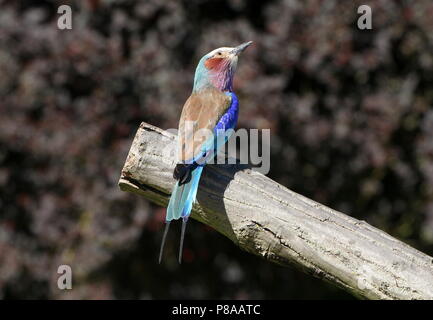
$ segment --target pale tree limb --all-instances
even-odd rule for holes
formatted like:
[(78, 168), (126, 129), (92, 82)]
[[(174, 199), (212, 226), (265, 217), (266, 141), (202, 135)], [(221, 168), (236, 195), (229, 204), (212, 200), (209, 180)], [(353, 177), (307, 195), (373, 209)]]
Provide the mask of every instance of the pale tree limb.
[[(430, 257), (366, 223), (329, 208), (292, 191), (244, 165), (207, 165), (202, 176), (197, 197), (198, 201), (194, 206), (192, 217), (212, 227), (227, 237), (244, 250), (281, 265), (293, 265), (315, 276), (326, 280), (350, 292), (359, 298), (376, 299), (433, 299), (433, 259)], [(142, 123), (135, 137), (122, 172), (119, 185), (122, 190), (140, 194), (151, 201), (166, 207), (175, 180), (171, 177), (175, 162), (176, 136), (148, 124)]]

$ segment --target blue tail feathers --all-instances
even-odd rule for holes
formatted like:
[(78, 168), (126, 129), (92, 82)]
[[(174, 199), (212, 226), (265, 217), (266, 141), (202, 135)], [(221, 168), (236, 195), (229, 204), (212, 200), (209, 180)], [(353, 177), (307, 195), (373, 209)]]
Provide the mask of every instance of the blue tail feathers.
[(196, 197), (203, 166), (195, 166), (188, 169), (191, 170), (191, 179), (187, 178), (188, 182), (182, 183), (182, 181), (177, 181), (172, 192), (167, 209), (166, 220), (166, 224), (160, 250), (159, 259), (159, 264), (161, 261), (165, 242), (171, 220), (182, 218), (182, 227), (179, 251), (179, 263), (181, 263), (184, 238), (187, 221), (192, 209), (193, 204), (196, 200)]
[(203, 168), (203, 166), (197, 166), (191, 173), (191, 177), (190, 181), (186, 183), (181, 185), (177, 182), (174, 187), (167, 209), (166, 221), (169, 221), (181, 218), (186, 218), (190, 215), (192, 208), (193, 203), (196, 201), (196, 197), (199, 183)]

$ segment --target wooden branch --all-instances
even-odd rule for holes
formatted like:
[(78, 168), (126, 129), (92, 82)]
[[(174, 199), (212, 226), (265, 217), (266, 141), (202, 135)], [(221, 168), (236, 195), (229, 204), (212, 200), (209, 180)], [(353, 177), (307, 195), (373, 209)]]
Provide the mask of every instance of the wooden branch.
[[(300, 195), (288, 189), (265, 176), (242, 165), (207, 165), (202, 176), (197, 197), (198, 201), (194, 206), (192, 217), (212, 227), (227, 237), (244, 250), (281, 265), (294, 265), (315, 276), (327, 280), (361, 298), (376, 299), (433, 299), (433, 258), (428, 256), (362, 221), (357, 220)], [(172, 171), (175, 165), (176, 136), (143, 122), (136, 135), (124, 166), (119, 183), (121, 190), (137, 193), (158, 204), (166, 207), (174, 182)]]

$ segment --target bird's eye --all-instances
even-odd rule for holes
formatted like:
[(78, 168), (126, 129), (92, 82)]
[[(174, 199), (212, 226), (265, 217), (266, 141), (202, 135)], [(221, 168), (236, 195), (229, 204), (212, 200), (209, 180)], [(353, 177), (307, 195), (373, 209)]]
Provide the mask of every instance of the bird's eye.
[(221, 56), (221, 52), (217, 52), (216, 54), (217, 56)]

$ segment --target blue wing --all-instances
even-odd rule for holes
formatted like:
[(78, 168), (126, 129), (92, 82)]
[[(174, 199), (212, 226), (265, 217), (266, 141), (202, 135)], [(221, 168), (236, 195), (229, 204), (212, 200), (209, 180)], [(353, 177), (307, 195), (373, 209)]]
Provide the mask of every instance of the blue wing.
[(227, 110), (219, 120), (213, 131), (214, 136), (210, 138), (203, 144), (202, 149), (202, 155), (193, 161), (199, 164), (204, 164), (211, 160), (217, 153), (221, 148), (229, 139), (233, 133), (237, 123), (239, 110), (239, 104), (237, 96), (232, 92), (226, 92), (225, 94), (231, 97), (231, 102), (230, 106)]

